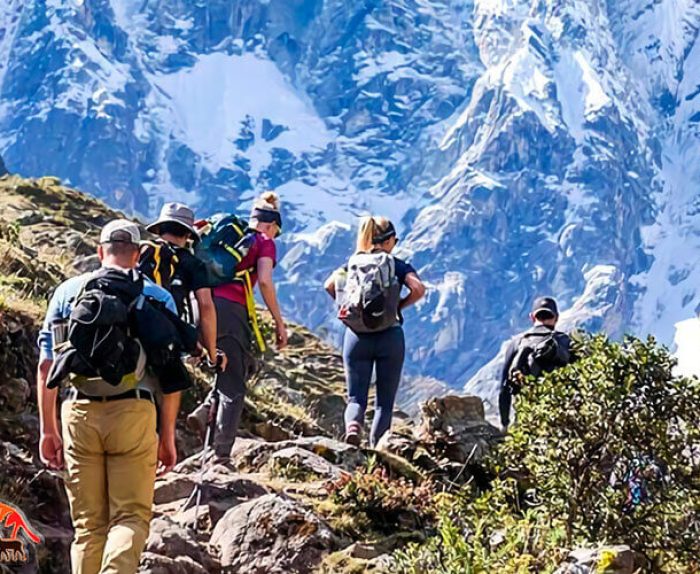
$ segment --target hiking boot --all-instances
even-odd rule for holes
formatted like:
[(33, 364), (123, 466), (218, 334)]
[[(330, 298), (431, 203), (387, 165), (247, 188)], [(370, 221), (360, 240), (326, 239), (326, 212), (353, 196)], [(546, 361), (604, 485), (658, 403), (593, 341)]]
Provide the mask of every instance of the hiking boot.
[(347, 433), (345, 437), (345, 442), (353, 446), (358, 447), (360, 446), (361, 442), (361, 435), (358, 433)]
[(355, 422), (351, 422), (347, 427), (347, 431), (345, 437), (345, 442), (353, 446), (358, 447), (360, 446), (362, 438), (362, 428), (360, 424)]
[(199, 437), (199, 439), (203, 441), (206, 435), (208, 420), (208, 409), (204, 405), (200, 405), (186, 417), (186, 426)]

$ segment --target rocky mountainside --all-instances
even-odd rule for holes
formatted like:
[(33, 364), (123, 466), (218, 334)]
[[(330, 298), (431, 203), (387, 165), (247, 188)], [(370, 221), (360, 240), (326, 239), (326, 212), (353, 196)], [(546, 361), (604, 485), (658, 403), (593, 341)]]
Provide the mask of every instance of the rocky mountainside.
[[(251, 386), (243, 417), (242, 430), (229, 462), (201, 464), (198, 440), (182, 425), (178, 432), (178, 448), (182, 462), (156, 485), (154, 521), (139, 572), (146, 574), (288, 573), (347, 574), (396, 572), (398, 551), (435, 536), (437, 515), (444, 516), (444, 504), (455, 504), (481, 491), (492, 478), (479, 463), (504, 437), (486, 421), (482, 400), (474, 396), (448, 396), (426, 402), (416, 420), (395, 412), (395, 425), (376, 450), (353, 447), (339, 441), (344, 403), (342, 363), (337, 353), (304, 328), (292, 326), (289, 349), (279, 354), (269, 352)], [(94, 266), (98, 227), (117, 214), (102, 203), (62, 186), (54, 177), (31, 180), (6, 175), (0, 179), (0, 453), (4, 462), (0, 483), (0, 499), (21, 508), (45, 541), (32, 549), (29, 562), (19, 570), (0, 565), (0, 572), (64, 574), (68, 571), (68, 548), (72, 534), (60, 476), (42, 469), (38, 460), (35, 373), (37, 360), (36, 333), (51, 289), (64, 278)], [(616, 574), (633, 574), (644, 560), (625, 546), (601, 547), (572, 551), (557, 549), (563, 563), (557, 574), (605, 572)], [(197, 372), (197, 387), (183, 398), (183, 412), (204, 396), (210, 381)], [(185, 505), (195, 485), (204, 484), (199, 509)], [(493, 539), (494, 548), (501, 548), (504, 542)]]
[[(397, 503), (412, 494), (430, 473), (448, 480), (465, 480), (471, 475), (462, 467), (473, 448), (482, 453), (500, 434), (485, 421), (479, 398), (454, 399), (447, 409), (436, 401), (420, 428), (397, 412), (399, 432), (379, 453), (341, 443), (345, 380), (339, 355), (303, 328), (292, 326), (289, 349), (281, 354), (268, 353), (251, 385), (239, 439), (229, 465), (208, 463), (202, 477), (198, 441), (182, 424), (177, 437), (182, 463), (156, 486), (156, 516), (140, 572), (196, 574), (224, 571), (249, 572), (340, 572), (379, 571), (390, 562), (391, 553), (410, 540), (419, 540), (421, 509), (396, 507), (385, 515), (381, 507), (365, 515), (339, 493), (357, 473), (374, 486), (397, 488)], [(51, 288), (67, 277), (94, 266), (97, 233), (101, 225), (118, 214), (101, 203), (62, 186), (54, 177), (32, 180), (7, 175), (0, 180), (0, 452), (6, 465), (0, 481), (0, 499), (20, 507), (45, 538), (22, 572), (66, 573), (71, 535), (67, 506), (59, 475), (43, 470), (37, 456), (38, 426), (36, 411), (35, 373), (37, 361), (36, 336)], [(183, 414), (202, 398), (210, 382), (199, 372), (197, 388), (183, 397)], [(199, 510), (182, 508), (195, 485), (203, 480), (206, 485)], [(191, 527), (197, 513), (197, 530)]]
[(183, 199), (204, 212), (246, 207), (254, 194), (270, 187), (279, 191), (286, 202), (287, 232), (280, 264), (285, 312), (327, 339), (337, 340), (337, 322), (320, 286), (327, 273), (350, 255), (354, 217), (367, 211), (386, 213), (401, 224), (402, 248), (431, 287), (427, 299), (408, 316), (409, 372), (460, 387), (479, 371), (469, 387), (490, 394), (493, 365), (478, 371), (496, 355), (502, 341), (524, 326), (526, 310), (534, 294), (557, 294), (574, 324), (615, 334), (655, 332), (663, 343), (672, 343), (674, 324), (697, 310), (695, 227), (698, 179), (692, 158), (697, 155), (700, 82), (700, 5), (694, 0), (368, 0), (360, 3), (335, 0), (222, 0), (188, 3), (177, 0), (7, 0), (0, 9), (0, 150), (12, 172), (56, 175), (122, 209), (150, 215), (165, 199)]

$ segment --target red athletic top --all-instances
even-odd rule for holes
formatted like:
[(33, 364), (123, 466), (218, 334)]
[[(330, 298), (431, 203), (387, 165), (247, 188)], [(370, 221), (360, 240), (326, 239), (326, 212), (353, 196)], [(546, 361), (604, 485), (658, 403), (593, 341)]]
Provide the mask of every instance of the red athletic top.
[[(252, 269), (250, 276), (253, 287), (257, 284), (257, 263), (260, 258), (267, 257), (273, 260), (273, 266), (276, 265), (276, 246), (273, 239), (262, 233), (258, 232), (252, 246), (246, 256), (243, 258), (238, 266), (239, 269)], [(245, 291), (244, 286), (239, 282), (217, 286), (213, 290), (213, 296), (220, 297), (238, 303), (244, 306), (246, 305)]]

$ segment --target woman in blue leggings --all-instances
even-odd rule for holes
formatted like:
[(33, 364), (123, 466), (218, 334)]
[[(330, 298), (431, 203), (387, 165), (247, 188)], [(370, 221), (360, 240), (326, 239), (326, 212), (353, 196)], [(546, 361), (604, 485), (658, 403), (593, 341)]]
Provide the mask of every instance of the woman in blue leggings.
[[(412, 266), (399, 258), (382, 256), (391, 254), (399, 240), (394, 227), (388, 219), (381, 217), (364, 217), (361, 222), (358, 233), (356, 253), (347, 265), (333, 273), (324, 286), (331, 296), (340, 300), (340, 316), (344, 319), (354, 311), (343, 308), (341, 291), (358, 285), (357, 277), (352, 277), (354, 270), (361, 268), (366, 278), (381, 272), (387, 283), (395, 283), (396, 305), (391, 305), (391, 295), (382, 300), (380, 312), (365, 311), (362, 317), (370, 315), (368, 328), (359, 317), (354, 324), (351, 319), (344, 322), (349, 325), (344, 335), (343, 354), (348, 391), (348, 400), (345, 412), (346, 442), (355, 445), (360, 445), (372, 374), (376, 373), (376, 391), (375, 412), (369, 439), (371, 446), (375, 446), (384, 433), (391, 427), (393, 408), (401, 377), (405, 354), (405, 344), (400, 315), (402, 310), (420, 300), (425, 295), (425, 287)], [(408, 288), (408, 294), (401, 298), (402, 287)], [(372, 320), (377, 320), (378, 328), (372, 328)], [(384, 312), (383, 318), (376, 316)]]

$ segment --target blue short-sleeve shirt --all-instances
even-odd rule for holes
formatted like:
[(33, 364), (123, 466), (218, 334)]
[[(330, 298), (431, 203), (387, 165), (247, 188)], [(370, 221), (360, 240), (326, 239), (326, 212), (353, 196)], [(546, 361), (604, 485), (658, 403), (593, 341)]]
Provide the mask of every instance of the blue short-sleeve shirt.
[[(67, 280), (57, 287), (49, 302), (47, 312), (38, 339), (41, 360), (53, 360), (53, 343), (51, 327), (55, 321), (69, 317), (72, 303), (91, 273), (87, 273)], [(144, 284), (143, 293), (148, 296), (161, 302), (173, 313), (177, 314), (177, 309), (171, 294), (166, 290), (144, 277)]]
[(405, 281), (408, 274), (413, 273), (417, 275), (417, 272), (413, 266), (409, 263), (401, 259), (394, 257), (395, 263), (395, 270), (396, 276), (398, 280), (401, 285), (405, 285)]

